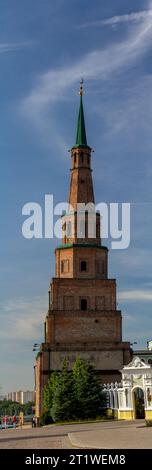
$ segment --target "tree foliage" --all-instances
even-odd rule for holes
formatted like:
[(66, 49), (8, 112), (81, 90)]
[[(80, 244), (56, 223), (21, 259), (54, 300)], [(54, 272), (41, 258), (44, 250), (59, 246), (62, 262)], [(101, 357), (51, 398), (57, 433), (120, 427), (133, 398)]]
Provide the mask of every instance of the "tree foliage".
[(85, 419), (94, 418), (101, 414), (102, 397), (101, 392), (101, 386), (95, 372), (94, 368), (87, 361), (79, 357), (75, 361), (72, 371), (68, 371), (68, 362), (65, 358), (61, 372), (53, 371), (44, 390), (43, 413), (46, 417), (46, 414), (56, 422), (63, 421), (68, 421), (78, 419)]
[(20, 415), (18, 414), (22, 411), (25, 415), (29, 415), (33, 413), (33, 409), (34, 403), (32, 402), (28, 402), (27, 404), (21, 405), (20, 403), (9, 400), (3, 399), (5, 400), (0, 401), (0, 416), (9, 415), (7, 416)]
[(56, 371), (54, 371), (50, 376), (47, 384), (44, 388), (43, 397), (43, 408), (49, 415), (52, 407), (55, 394), (57, 386), (59, 381), (60, 373)]
[(97, 416), (99, 412), (101, 405), (101, 386), (97, 377), (94, 370), (93, 366), (83, 359), (78, 357), (75, 362), (73, 369), (73, 375), (75, 391), (75, 396), (77, 404), (77, 415), (80, 419), (81, 417), (85, 418), (93, 418)]
[(63, 364), (62, 373), (59, 374), (58, 379), (56, 383), (56, 386), (52, 403), (51, 411), (51, 415), (54, 421), (68, 421), (75, 418), (75, 406), (74, 385), (73, 380), (72, 373), (68, 371), (68, 363), (66, 359)]

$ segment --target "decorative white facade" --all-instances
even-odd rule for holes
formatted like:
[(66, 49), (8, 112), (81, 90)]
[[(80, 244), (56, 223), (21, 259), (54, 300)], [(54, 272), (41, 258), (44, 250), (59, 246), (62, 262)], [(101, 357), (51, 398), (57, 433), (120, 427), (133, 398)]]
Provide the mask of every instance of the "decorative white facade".
[(113, 383), (105, 385), (104, 390), (106, 392), (107, 400), (109, 400), (109, 404), (106, 405), (113, 410), (114, 414), (118, 416), (119, 419), (134, 419), (144, 417), (147, 419), (152, 419), (152, 366), (144, 363), (139, 357), (134, 357), (132, 361), (126, 366), (125, 365), (122, 371), (122, 384)]

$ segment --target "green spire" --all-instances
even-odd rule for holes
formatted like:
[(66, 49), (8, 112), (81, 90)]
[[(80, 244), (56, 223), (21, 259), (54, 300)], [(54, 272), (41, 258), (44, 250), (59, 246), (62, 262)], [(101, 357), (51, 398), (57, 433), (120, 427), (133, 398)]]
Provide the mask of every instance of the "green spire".
[(87, 142), (85, 126), (84, 113), (83, 106), (82, 95), (80, 95), (80, 103), (78, 119), (77, 128), (76, 142), (76, 146), (82, 146), (86, 147), (87, 146)]
[(82, 100), (83, 92), (83, 80), (81, 80), (80, 85), (80, 92), (79, 90), (80, 97), (80, 104), (78, 117), (77, 128), (76, 143), (74, 147), (88, 147), (87, 142), (86, 133), (84, 116), (83, 103), (83, 98)]

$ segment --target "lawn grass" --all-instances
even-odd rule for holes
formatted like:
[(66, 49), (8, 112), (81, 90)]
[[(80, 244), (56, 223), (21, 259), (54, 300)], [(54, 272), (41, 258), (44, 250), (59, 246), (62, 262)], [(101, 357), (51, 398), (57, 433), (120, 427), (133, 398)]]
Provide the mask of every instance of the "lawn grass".
[(76, 420), (57, 422), (51, 423), (47, 425), (45, 425), (45, 427), (49, 427), (65, 425), (82, 424), (97, 423), (110, 421), (114, 420), (117, 421), (117, 419), (110, 417), (101, 417), (94, 419)]

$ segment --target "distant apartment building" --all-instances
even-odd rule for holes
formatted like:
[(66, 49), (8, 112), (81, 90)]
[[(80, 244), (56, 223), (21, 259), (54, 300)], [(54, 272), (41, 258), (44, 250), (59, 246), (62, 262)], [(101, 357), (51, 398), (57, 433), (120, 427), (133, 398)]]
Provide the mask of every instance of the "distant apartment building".
[(35, 400), (35, 392), (33, 391), (22, 391), (21, 394), (21, 403), (24, 404), (28, 403), (29, 402), (34, 402)]
[(22, 404), (22, 391), (20, 390), (21, 391), (16, 391), (16, 397), (15, 401)]
[(29, 402), (34, 402), (35, 398), (35, 394), (34, 391), (28, 391), (30, 390), (25, 391), (19, 390), (20, 391), (12, 392), (8, 393), (7, 398), (9, 400), (11, 400), (17, 402), (21, 404), (25, 404)]
[(0, 395), (0, 401), (2, 401), (6, 399), (7, 398), (6, 395)]

